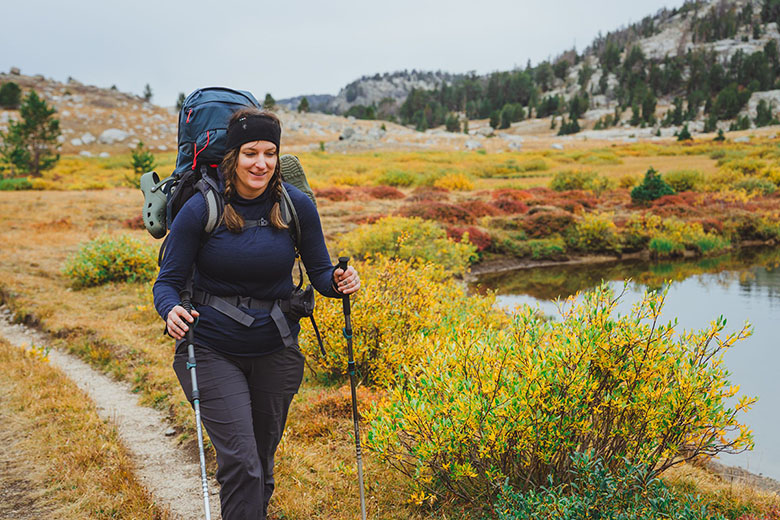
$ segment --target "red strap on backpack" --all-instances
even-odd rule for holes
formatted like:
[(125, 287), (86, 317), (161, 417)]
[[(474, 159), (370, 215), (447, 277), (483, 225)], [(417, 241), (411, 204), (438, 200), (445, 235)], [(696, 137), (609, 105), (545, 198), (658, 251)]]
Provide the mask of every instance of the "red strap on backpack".
[(205, 146), (199, 151), (197, 149), (197, 143), (194, 143), (194, 157), (193, 161), (192, 170), (196, 170), (197, 158), (198, 154), (199, 154), (208, 147), (208, 146), (210, 142), (210, 133), (211, 132), (207, 131), (207, 142)]

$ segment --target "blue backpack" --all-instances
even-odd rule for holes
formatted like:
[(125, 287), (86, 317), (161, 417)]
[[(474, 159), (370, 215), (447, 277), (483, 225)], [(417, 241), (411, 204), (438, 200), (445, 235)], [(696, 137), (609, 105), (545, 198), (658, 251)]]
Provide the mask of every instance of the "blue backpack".
[[(214, 231), (223, 216), (224, 204), (216, 168), (224, 156), (227, 139), (227, 124), (232, 113), (241, 108), (249, 107), (260, 108), (260, 104), (250, 92), (220, 87), (208, 87), (195, 90), (186, 98), (179, 113), (178, 134), (178, 151), (175, 169), (171, 176), (161, 181), (157, 172), (148, 172), (142, 175), (140, 185), (145, 197), (142, 215), (146, 229), (156, 238), (163, 238), (175, 217), (188, 199), (197, 192), (202, 193), (207, 204), (208, 214), (207, 223), (204, 229), (207, 235)], [(308, 184), (302, 167), (297, 157), (285, 154), (279, 158), (283, 180), (299, 188), (316, 204), (313, 192)], [(287, 192), (284, 188), (281, 208), (283, 220), (290, 226), (297, 246), (300, 228), (296, 212)], [(166, 243), (161, 248), (161, 258)]]

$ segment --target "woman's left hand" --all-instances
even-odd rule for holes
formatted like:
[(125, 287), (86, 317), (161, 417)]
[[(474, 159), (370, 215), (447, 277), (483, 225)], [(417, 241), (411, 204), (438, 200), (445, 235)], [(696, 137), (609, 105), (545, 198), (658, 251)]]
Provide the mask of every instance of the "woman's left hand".
[(360, 279), (356, 270), (352, 266), (348, 266), (347, 270), (345, 271), (339, 268), (336, 269), (333, 274), (333, 279), (334, 285), (338, 292), (344, 295), (348, 295), (358, 291), (360, 287)]

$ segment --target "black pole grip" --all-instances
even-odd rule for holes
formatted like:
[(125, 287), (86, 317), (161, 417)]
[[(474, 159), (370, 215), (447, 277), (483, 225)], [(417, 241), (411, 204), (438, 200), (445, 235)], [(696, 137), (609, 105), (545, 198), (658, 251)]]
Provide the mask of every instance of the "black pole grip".
[[(342, 298), (343, 308), (344, 315), (348, 317), (351, 313), (349, 295), (344, 295)], [(338, 267), (339, 268), (346, 272), (348, 265), (349, 257), (344, 256), (339, 258)], [(348, 333), (351, 334), (351, 329)]]

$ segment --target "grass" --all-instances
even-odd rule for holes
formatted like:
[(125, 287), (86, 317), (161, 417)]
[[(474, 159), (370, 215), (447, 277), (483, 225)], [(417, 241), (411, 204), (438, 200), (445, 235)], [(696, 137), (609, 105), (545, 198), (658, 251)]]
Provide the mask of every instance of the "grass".
[[(61, 372), (49, 365), (44, 355), (38, 351), (25, 351), (0, 338), (0, 401), (3, 405), (0, 415), (0, 436), (4, 441), (3, 495), (9, 507), (18, 507), (17, 514), (31, 514), (20, 518), (140, 518), (161, 520), (170, 518), (168, 511), (155, 504), (154, 500), (134, 474), (135, 468), (129, 454), (120, 441), (115, 426), (100, 419), (89, 397)], [(0, 506), (1, 514), (6, 506)]]

